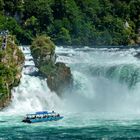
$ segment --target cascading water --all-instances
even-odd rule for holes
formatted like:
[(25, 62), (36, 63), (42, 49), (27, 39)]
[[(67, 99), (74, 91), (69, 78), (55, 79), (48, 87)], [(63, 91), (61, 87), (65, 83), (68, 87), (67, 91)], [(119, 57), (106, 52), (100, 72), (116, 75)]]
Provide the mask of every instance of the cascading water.
[[(139, 93), (140, 87), (140, 60), (133, 56), (140, 50), (128, 49), (130, 50), (108, 49), (91, 49), (87, 48), (81, 49), (63, 49), (57, 50), (61, 57), (60, 62), (63, 54), (63, 61), (67, 63), (71, 68), (73, 74), (74, 80), (74, 84), (75, 84), (73, 92), (67, 99), (71, 102), (68, 106), (75, 106), (73, 108), (81, 111), (104, 112), (131, 113), (136, 113), (140, 112), (140, 97)], [(76, 61), (68, 61), (72, 58), (72, 59)]]
[[(74, 80), (74, 84), (73, 93), (64, 95), (63, 99), (60, 99), (56, 94), (51, 92), (47, 86), (45, 79), (41, 79), (37, 77), (26, 75), (24, 74), (25, 70), (23, 70), (23, 74), (20, 85), (13, 89), (13, 99), (11, 104), (6, 111), (16, 112), (20, 113), (31, 112), (41, 110), (55, 109), (60, 110), (64, 112), (80, 112), (78, 111), (86, 112), (90, 111), (95, 112), (109, 112), (130, 113), (139, 112), (140, 101), (139, 97), (140, 81), (140, 61), (133, 56), (136, 54), (136, 50), (132, 49), (128, 50), (106, 49), (91, 49), (87, 48), (83, 49), (73, 49), (57, 48), (56, 52), (58, 55), (57, 61), (64, 62), (71, 67), (72, 72)], [(29, 57), (29, 53), (25, 51), (25, 56)], [(27, 61), (28, 65), (34, 63), (31, 61)]]
[[(61, 99), (54, 93), (50, 92), (45, 79), (41, 79), (38, 77), (27, 75), (28, 70), (23, 68), (23, 72), (20, 85), (12, 90), (13, 97), (10, 106), (0, 113), (0, 139), (17, 139), (15, 138), (24, 139), (67, 139), (105, 139), (110, 140), (120, 138), (124, 139), (129, 138), (140, 138), (140, 73), (140, 60), (134, 56), (140, 51), (140, 50), (130, 49), (125, 50), (119, 49), (100, 49), (82, 48), (72, 49), (70, 48), (56, 47), (57, 58), (57, 62), (65, 62), (71, 69), (74, 81), (74, 86), (72, 92), (64, 95)], [(38, 111), (42, 110), (54, 110), (58, 111), (64, 115), (64, 119), (57, 122), (50, 122), (33, 125), (29, 125), (21, 123), (23, 116), (27, 113)], [(31, 60), (30, 55), (25, 53), (28, 58), (28, 62), (24, 63), (27, 65), (35, 65)]]
[(10, 106), (6, 111), (20, 114), (23, 113), (25, 114), (26, 113), (38, 111), (47, 110), (52, 110), (57, 107), (57, 103), (59, 102), (59, 99), (56, 94), (50, 91), (47, 86), (46, 81), (37, 77), (32, 77), (27, 75), (23, 75), (20, 85), (16, 88), (14, 88), (12, 92), (13, 92), (13, 97), (12, 102)]
[(46, 78), (42, 79), (38, 77), (28, 75), (35, 70), (34, 62), (32, 60), (32, 56), (31, 56), (29, 47), (25, 46), (23, 47), (21, 47), (21, 49), (25, 55), (25, 66), (23, 69), (21, 81), (19, 86), (14, 88), (12, 91), (12, 100), (11, 105), (7, 108), (5, 110), (6, 112), (11, 113), (17, 114), (33, 112), (37, 111), (48, 110), (53, 110), (54, 108), (56, 109), (60, 100), (59, 98), (55, 93), (51, 92), (47, 86)]

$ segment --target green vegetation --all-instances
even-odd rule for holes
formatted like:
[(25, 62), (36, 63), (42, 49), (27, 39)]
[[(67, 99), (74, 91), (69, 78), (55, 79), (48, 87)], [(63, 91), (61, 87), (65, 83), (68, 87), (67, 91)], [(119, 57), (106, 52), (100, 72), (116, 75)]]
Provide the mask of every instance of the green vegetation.
[[(15, 39), (11, 36), (8, 36), (7, 46), (5, 50), (1, 50), (0, 48), (0, 107), (1, 107), (5, 106), (6, 102), (11, 99), (11, 91), (12, 87), (17, 86), (20, 80), (21, 74), (21, 70), (24, 60), (24, 56), (17, 46), (15, 45), (13, 39)], [(2, 39), (0, 36), (0, 44), (2, 44)]]
[(137, 41), (138, 35), (138, 30), (140, 26), (140, 0), (0, 0), (0, 30), (7, 29), (14, 35), (15, 35), (19, 43), (30, 44), (34, 37), (43, 33), (51, 37), (56, 44), (71, 45), (126, 45), (138, 42)]
[(72, 81), (72, 76), (70, 68), (68, 67), (63, 63), (56, 63), (55, 45), (54, 44), (50, 39), (51, 38), (44, 35), (36, 37), (32, 43), (31, 48), (31, 52), (34, 59), (34, 61), (39, 70), (40, 74), (44, 77), (47, 77), (47, 83), (51, 91), (55, 91), (57, 94), (61, 96), (65, 89), (71, 88), (69, 87), (72, 86), (73, 80)]
[(50, 64), (51, 66), (53, 62), (52, 61), (53, 56), (54, 58), (55, 52), (55, 46), (51, 40), (49, 39), (51, 38), (44, 35), (40, 36), (39, 36), (32, 42), (31, 49), (32, 57), (33, 55), (36, 66), (40, 68), (41, 66), (43, 70), (44, 68), (42, 66)]
[(49, 39), (51, 38), (44, 35), (41, 36), (39, 36), (33, 40), (31, 47), (31, 53), (34, 59), (34, 61), (36, 65), (39, 69), (42, 75), (43, 74), (45, 76), (50, 74), (54, 72), (55, 68), (55, 47), (54, 43)]

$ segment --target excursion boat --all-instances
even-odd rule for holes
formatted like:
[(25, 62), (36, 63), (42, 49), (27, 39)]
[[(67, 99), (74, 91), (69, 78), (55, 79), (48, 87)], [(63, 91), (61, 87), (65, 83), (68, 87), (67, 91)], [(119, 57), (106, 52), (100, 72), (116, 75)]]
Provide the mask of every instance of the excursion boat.
[(33, 114), (27, 114), (26, 116), (22, 121), (22, 122), (29, 123), (46, 122), (49, 121), (55, 121), (59, 120), (63, 118), (63, 116), (60, 116), (60, 114), (53, 111), (51, 112), (45, 111), (41, 111), (43, 112), (37, 112)]

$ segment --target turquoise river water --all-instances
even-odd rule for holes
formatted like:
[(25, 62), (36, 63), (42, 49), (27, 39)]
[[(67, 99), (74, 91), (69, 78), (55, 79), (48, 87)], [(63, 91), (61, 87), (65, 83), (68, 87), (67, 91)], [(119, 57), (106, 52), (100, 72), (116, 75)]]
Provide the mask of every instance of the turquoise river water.
[[(74, 81), (74, 87), (71, 91), (67, 91), (61, 99), (54, 93), (49, 90), (46, 83), (46, 79), (40, 79), (39, 77), (31, 76), (25, 73), (26, 69), (23, 69), (22, 79), (21, 80), (20, 85), (12, 90), (12, 102), (6, 109), (0, 112), (0, 140), (14, 140), (18, 139), (31, 140), (84, 140), (97, 139), (101, 140), (140, 139), (140, 60), (135, 55), (140, 52), (140, 50), (130, 49), (124, 50), (115, 48), (113, 49), (92, 49), (87, 47), (76, 49), (59, 47), (55, 50), (58, 56), (57, 61), (60, 62), (65, 62), (71, 68)], [(41, 111), (44, 110), (54, 110), (65, 116), (62, 120), (44, 123), (28, 124), (22, 123), (21, 121), (24, 117), (26, 113), (31, 113), (37, 111)], [(26, 57), (29, 57), (29, 54), (25, 54)]]

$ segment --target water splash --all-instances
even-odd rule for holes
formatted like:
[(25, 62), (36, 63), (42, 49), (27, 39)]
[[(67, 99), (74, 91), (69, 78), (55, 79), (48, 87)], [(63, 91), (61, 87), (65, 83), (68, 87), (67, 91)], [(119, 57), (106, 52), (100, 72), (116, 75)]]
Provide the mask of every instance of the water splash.
[[(72, 94), (67, 94), (61, 99), (54, 93), (50, 92), (45, 80), (35, 77), (23, 74), (20, 85), (12, 91), (13, 93), (13, 98), (12, 102), (10, 106), (6, 111), (13, 112), (32, 112), (40, 110), (59, 110), (63, 112), (96, 112), (111, 112), (128, 113), (132, 112), (133, 113), (140, 112), (139, 105), (140, 107), (140, 94), (139, 96), (140, 86), (139, 80), (140, 74), (140, 63), (138, 59), (134, 57), (138, 50), (131, 49), (129, 50), (107, 49), (91, 49), (87, 48), (83, 49), (73, 49), (57, 48), (56, 53), (64, 60), (67, 55), (72, 61), (67, 61), (67, 65), (71, 67), (72, 72), (74, 81), (74, 86)], [(133, 88), (130, 86), (133, 85)]]
[[(139, 95), (140, 87), (140, 61), (133, 56), (140, 50), (131, 49), (127, 50), (111, 49), (90, 49), (77, 49), (70, 51), (74, 55), (68, 56), (74, 59), (78, 60), (77, 63), (66, 62), (71, 68), (74, 79), (74, 89), (73, 93), (65, 98), (68, 108), (72, 110), (80, 111), (84, 112), (88, 111), (95, 112), (114, 112), (126, 114), (129, 113), (140, 113), (140, 93)], [(69, 53), (68, 49), (63, 48), (63, 51), (59, 51), (59, 55), (63, 56), (65, 52), (65, 56)]]
[(45, 80), (41, 80), (40, 78), (36, 77), (29, 76), (27, 75), (23, 75), (20, 85), (12, 90), (12, 96), (13, 94), (12, 101), (12, 102), (10, 106), (6, 111), (16, 113), (23, 113), (28, 112), (26, 113), (32, 112), (44, 110), (54, 110), (55, 107), (56, 109), (60, 101), (59, 97), (54, 93), (49, 90), (49, 88), (48, 88)]
[[(50, 91), (47, 85), (46, 78), (42, 79), (38, 77), (32, 76), (27, 75), (26, 67), (27, 68), (31, 66), (34, 67), (34, 62), (27, 59), (30, 56), (31, 59), (30, 49), (29, 46), (22, 46), (20, 47), (24, 54), (25, 55), (25, 68), (23, 68), (21, 81), (18, 87), (13, 88), (12, 93), (12, 101), (9, 107), (5, 109), (6, 112), (11, 113), (17, 114), (33, 112), (37, 111), (48, 110), (52, 110), (56, 109), (59, 110), (58, 106), (62, 105), (61, 104), (61, 99), (54, 93)], [(27, 62), (28, 64), (28, 66), (26, 66)], [(25, 74), (26, 72), (26, 76)]]

